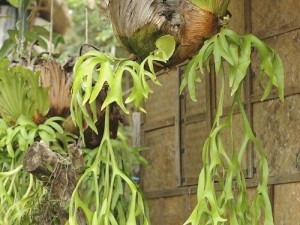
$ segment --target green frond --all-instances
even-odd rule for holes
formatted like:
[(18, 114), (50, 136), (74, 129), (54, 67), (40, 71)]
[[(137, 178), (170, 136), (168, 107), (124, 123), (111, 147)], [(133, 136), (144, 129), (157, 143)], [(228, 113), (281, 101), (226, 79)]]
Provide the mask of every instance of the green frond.
[(226, 13), (228, 6), (230, 2), (230, 0), (191, 0), (191, 2), (197, 6), (202, 9), (213, 13), (219, 16), (224, 16), (225, 12)]

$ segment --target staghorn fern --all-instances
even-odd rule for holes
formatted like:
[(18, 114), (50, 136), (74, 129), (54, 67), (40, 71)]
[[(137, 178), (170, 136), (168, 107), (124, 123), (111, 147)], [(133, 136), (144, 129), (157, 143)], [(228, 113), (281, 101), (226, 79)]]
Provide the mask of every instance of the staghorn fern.
[(46, 115), (49, 109), (48, 96), (48, 89), (39, 86), (39, 73), (34, 72), (22, 66), (10, 66), (9, 60), (4, 58), (0, 60), (0, 114), (3, 119), (7, 122), (13, 124), (17, 121), (20, 116), (23, 115), (38, 122), (42, 118)]
[(224, 16), (227, 10), (228, 6), (230, 2), (230, 0), (191, 0), (192, 3), (196, 5), (200, 8), (207, 11), (215, 14), (219, 16)]
[[(84, 138), (83, 131), (85, 123), (96, 132), (98, 132), (94, 124), (97, 119), (96, 107), (105, 111), (105, 117), (104, 134), (100, 145), (91, 160), (89, 167), (81, 177), (74, 191), (70, 202), (69, 213), (69, 224), (72, 225), (78, 224), (78, 215), (83, 212), (88, 224), (94, 224), (115, 225), (120, 224), (125, 225), (130, 225), (141, 224), (146, 225), (150, 224), (148, 217), (147, 210), (142, 194), (137, 186), (128, 176), (123, 169), (122, 163), (115, 149), (114, 141), (111, 138), (109, 129), (110, 125), (109, 120), (110, 110), (110, 106), (116, 102), (125, 113), (129, 113), (124, 104), (133, 103), (136, 108), (145, 111), (140, 104), (149, 97), (148, 96), (152, 91), (147, 83), (147, 77), (156, 84), (160, 84), (155, 75), (153, 61), (156, 61), (165, 63), (173, 54), (175, 47), (175, 42), (173, 36), (167, 35), (158, 39), (156, 43), (156, 49), (146, 58), (139, 64), (136, 62), (126, 59), (118, 59), (110, 57), (98, 51), (92, 51), (88, 52), (79, 58), (74, 69), (75, 73), (72, 91), (71, 109), (71, 113), (74, 123), (79, 127), (82, 138)], [(125, 74), (130, 75), (133, 81), (133, 86), (128, 98), (124, 102), (122, 87), (122, 79)], [(102, 105), (97, 105), (96, 100), (102, 89), (107, 89), (107, 95)]]
[[(223, 28), (220, 32), (210, 39), (206, 41), (202, 48), (187, 65), (184, 78), (181, 85), (181, 92), (186, 85), (191, 98), (196, 102), (196, 88), (195, 83), (200, 81), (200, 77), (195, 71), (199, 69), (203, 75), (209, 68), (210, 58), (214, 59), (216, 75), (221, 79), (221, 88), (216, 116), (210, 133), (204, 144), (202, 154), (203, 167), (199, 176), (197, 196), (198, 203), (189, 218), (185, 224), (198, 225), (211, 224), (215, 225), (224, 224), (238, 225), (259, 224), (261, 217), (263, 211), (265, 225), (274, 225), (273, 220), (271, 206), (268, 194), (268, 165), (266, 156), (262, 148), (252, 130), (246, 114), (242, 100), (242, 91), (243, 85), (251, 60), (251, 54), (252, 48), (256, 49), (260, 57), (261, 79), (267, 81), (263, 95), (262, 100), (266, 98), (273, 87), (277, 88), (280, 99), (283, 100), (284, 96), (284, 87), (283, 68), (281, 60), (279, 56), (276, 52), (254, 36), (250, 34), (241, 36), (230, 30)], [(260, 158), (258, 169), (258, 174), (259, 182), (255, 198), (252, 202), (249, 199), (246, 186), (245, 179), (242, 169), (242, 160), (249, 142), (253, 143)], [(235, 108), (238, 108), (242, 118), (243, 126), (243, 141), (241, 145), (237, 147), (233, 133), (233, 116)], [(222, 120), (225, 91), (225, 85), (226, 75), (229, 79), (229, 87), (233, 98), (228, 115)], [(222, 135), (226, 128), (230, 129), (230, 134), (231, 146), (228, 148), (225, 147)], [(220, 193), (215, 189), (214, 182), (218, 181), (220, 188)], [(225, 72), (225, 66), (229, 67), (228, 73)]]

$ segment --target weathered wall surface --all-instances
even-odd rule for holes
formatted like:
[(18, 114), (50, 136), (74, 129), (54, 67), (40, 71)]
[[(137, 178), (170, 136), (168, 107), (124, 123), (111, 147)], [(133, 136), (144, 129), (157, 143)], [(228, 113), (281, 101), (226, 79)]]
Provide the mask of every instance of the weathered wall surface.
[(289, 183), (291, 184), (277, 185), (275, 187), (275, 191), (274, 189), (275, 194), (274, 199), (274, 220), (276, 225), (299, 225), (300, 223), (300, 218), (299, 214), (300, 206), (300, 195), (299, 197), (300, 189), (300, 184), (298, 183)]
[[(252, 115), (251, 123), (255, 132), (267, 154), (270, 170), (270, 193), (276, 225), (300, 225), (300, 104), (300, 15), (298, 11), (299, 0), (251, 0), (251, 9), (246, 5), (247, 1), (232, 0), (229, 11), (233, 14), (230, 28), (241, 34), (252, 28), (252, 32), (262, 39), (279, 53), (283, 61), (285, 72), (285, 103), (280, 102), (276, 93), (272, 93), (269, 98), (261, 103), (262, 88), (258, 80), (257, 66), (253, 64), (250, 86), (251, 92), (250, 98), (245, 97), (245, 101), (251, 109)], [(181, 77), (180, 69), (174, 69), (158, 76), (163, 87), (153, 87), (154, 92), (145, 106), (147, 113), (143, 121), (143, 146), (151, 147), (144, 155), (151, 165), (147, 168), (142, 168), (141, 179), (141, 186), (149, 199), (150, 215), (153, 225), (182, 225), (196, 204), (196, 189), (197, 179), (201, 166), (201, 149), (209, 131), (215, 111), (219, 86), (219, 82), (212, 77), (203, 77), (202, 82), (198, 84), (197, 102), (191, 102), (186, 91), (179, 97), (178, 88)], [(237, 142), (241, 141), (239, 129), (242, 125), (240, 115), (236, 113), (234, 120), (236, 124), (235, 131)], [(250, 166), (256, 168), (259, 160), (255, 154), (252, 159), (253, 165), (249, 165), (249, 158), (244, 159), (243, 166), (246, 170)], [(247, 179), (250, 196), (255, 186), (256, 175)], [(227, 90), (226, 106), (230, 106), (230, 94)], [(247, 10), (251, 11), (251, 18), (247, 20)]]

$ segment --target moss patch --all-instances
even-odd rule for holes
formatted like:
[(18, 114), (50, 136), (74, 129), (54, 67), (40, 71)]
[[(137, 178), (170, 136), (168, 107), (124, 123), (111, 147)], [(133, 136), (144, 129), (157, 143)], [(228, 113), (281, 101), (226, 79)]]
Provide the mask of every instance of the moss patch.
[(131, 52), (135, 54), (140, 58), (143, 59), (149, 55), (149, 53), (155, 50), (155, 43), (158, 38), (166, 34), (162, 32), (162, 31), (158, 29), (157, 25), (150, 23), (149, 23), (135, 31), (131, 37), (126, 37), (124, 36), (120, 37), (120, 38), (123, 43), (128, 49)]

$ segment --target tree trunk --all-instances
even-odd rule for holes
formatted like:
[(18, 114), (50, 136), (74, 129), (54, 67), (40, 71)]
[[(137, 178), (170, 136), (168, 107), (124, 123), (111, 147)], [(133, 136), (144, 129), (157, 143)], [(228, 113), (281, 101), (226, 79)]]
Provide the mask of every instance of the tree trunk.
[[(84, 164), (83, 156), (79, 148), (74, 145), (70, 145), (68, 150), (69, 152), (69, 157), (65, 158), (54, 152), (46, 145), (42, 142), (35, 142), (26, 152), (24, 156), (23, 163), (24, 169), (35, 176), (38, 180), (42, 181), (49, 192), (49, 200), (44, 206), (43, 204), (45, 216), (42, 215), (40, 220), (42, 220), (43, 224), (51, 224), (50, 221), (54, 218), (47, 218), (47, 208), (52, 206), (46, 204), (54, 204), (57, 216), (62, 224), (66, 223), (68, 219), (68, 213), (62, 206), (69, 204), (71, 197), (76, 185)], [(85, 218), (79, 215), (78, 221), (80, 221), (80, 225), (85, 225)]]

